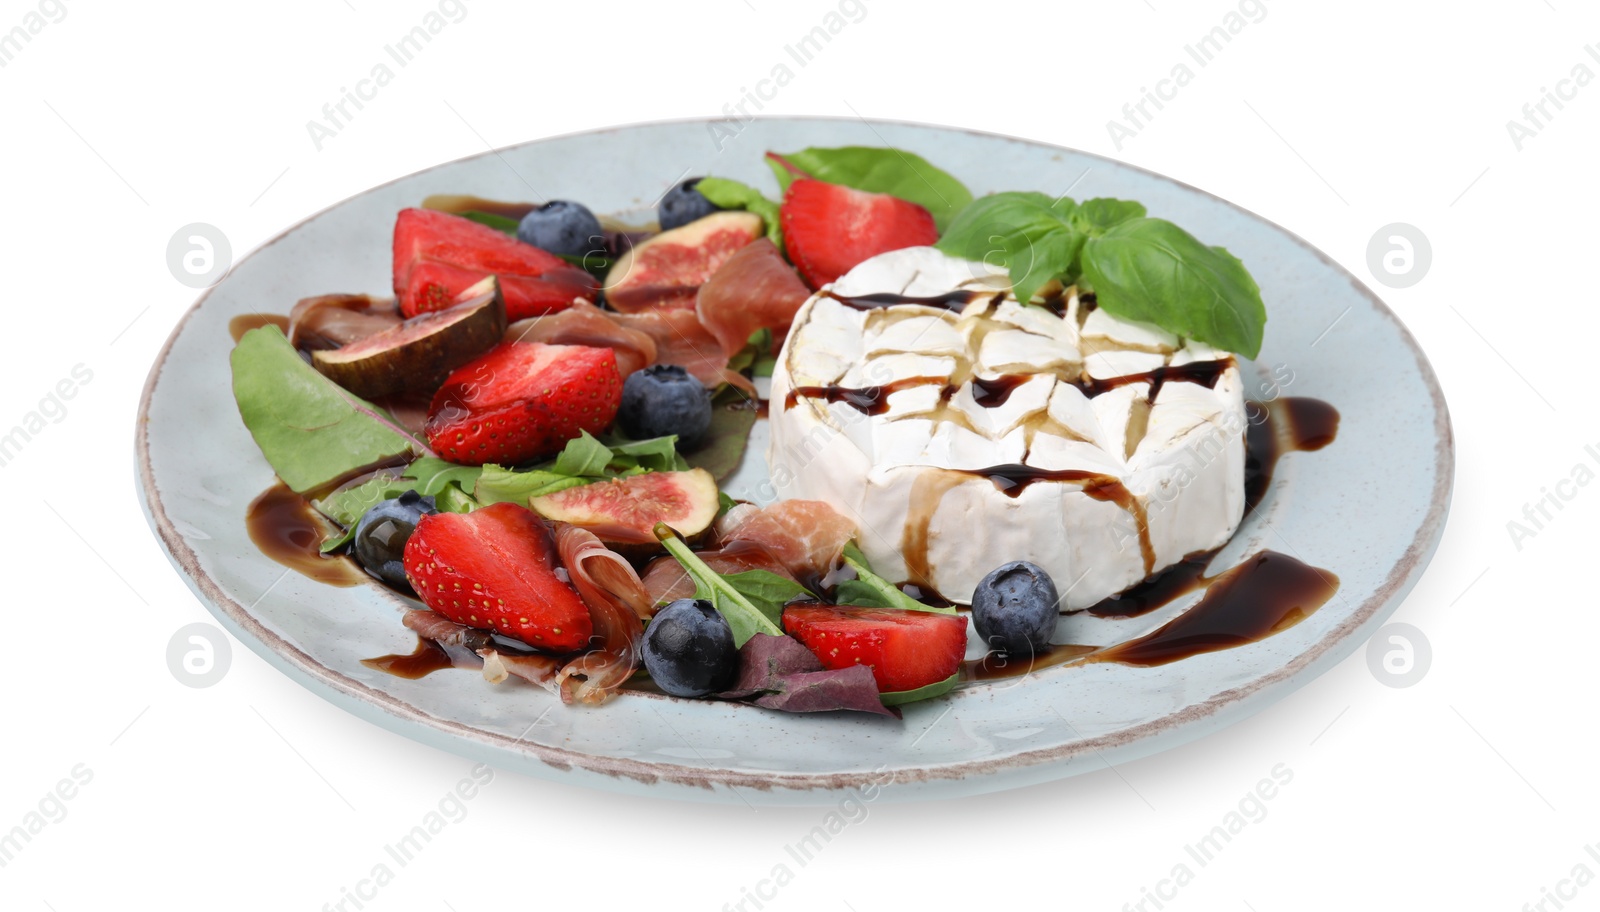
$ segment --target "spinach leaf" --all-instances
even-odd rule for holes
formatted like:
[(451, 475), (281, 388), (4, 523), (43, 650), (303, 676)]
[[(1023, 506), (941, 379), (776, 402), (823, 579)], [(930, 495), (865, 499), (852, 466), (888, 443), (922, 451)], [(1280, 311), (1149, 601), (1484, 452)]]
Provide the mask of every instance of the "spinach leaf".
[(1178, 226), (1162, 219), (1145, 217), (1122, 222), (1084, 243), (1082, 254), (1083, 277), (1096, 294), (1100, 305), (1116, 316), (1153, 323), (1169, 330), (1251, 358), (1259, 354), (1266, 316), (1259, 288), (1241, 262), (1222, 248), (1206, 246)]
[(655, 526), (655, 535), (665, 548), (682, 566), (696, 585), (696, 598), (708, 600), (727, 621), (733, 633), (735, 646), (743, 646), (754, 634), (761, 633), (783, 637), (781, 628), (732, 584), (708, 566), (663, 522)]
[(738, 468), (748, 444), (748, 439), (758, 417), (755, 405), (746, 394), (731, 386), (727, 386), (713, 399), (711, 424), (704, 441), (683, 456), (691, 468), (705, 468), (718, 482), (730, 475)]
[(785, 193), (796, 176), (790, 166), (824, 182), (839, 184), (870, 192), (883, 193), (921, 205), (929, 211), (941, 233), (974, 198), (961, 182), (916, 154), (893, 148), (850, 146), (834, 148), (808, 148), (792, 153), (768, 153), (768, 160), (781, 188)]
[(781, 210), (779, 204), (765, 197), (760, 191), (743, 183), (726, 178), (704, 177), (696, 183), (694, 188), (720, 210), (745, 210), (761, 216), (765, 224), (766, 236), (780, 251), (784, 249), (779, 215)]
[(812, 593), (797, 582), (766, 570), (756, 569), (727, 575), (722, 578), (773, 623), (781, 627), (782, 608), (789, 602), (802, 598), (813, 598)]
[(891, 707), (925, 699), (941, 695), (951, 690), (959, 680), (961, 674), (958, 672), (945, 679), (913, 690), (880, 693), (879, 697), (883, 705)]
[[(873, 572), (864, 555), (852, 541), (844, 547), (843, 560), (857, 573), (857, 580), (848, 582), (855, 584), (841, 583), (836, 592), (835, 600), (837, 604), (846, 604), (864, 607), (883, 607), (943, 614), (956, 614), (954, 607), (937, 607), (926, 605), (911, 598), (887, 580)], [(845, 594), (851, 597), (846, 601)]]
[(277, 326), (266, 326), (246, 332), (230, 355), (233, 390), (241, 417), (261, 451), (281, 480), (300, 494), (372, 465), (415, 453), (431, 454), (425, 445), (404, 431), (384, 411), (342, 389), (304, 362)]

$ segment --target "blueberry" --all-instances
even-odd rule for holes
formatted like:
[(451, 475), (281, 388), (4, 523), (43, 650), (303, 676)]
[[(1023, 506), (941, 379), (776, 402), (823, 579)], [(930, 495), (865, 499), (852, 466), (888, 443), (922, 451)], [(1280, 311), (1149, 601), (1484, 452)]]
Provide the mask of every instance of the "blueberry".
[(690, 448), (702, 441), (709, 430), (712, 414), (711, 395), (700, 381), (678, 365), (654, 365), (632, 373), (625, 381), (617, 421), (624, 434), (633, 439), (645, 439), (676, 434), (680, 447)]
[(1058, 618), (1058, 596), (1056, 586), (1047, 572), (1031, 562), (1017, 561), (1002, 565), (989, 573), (978, 585), (972, 597), (972, 618), (977, 633), (992, 649), (1014, 655), (1032, 656), (1041, 652), (1048, 646)]
[(552, 200), (526, 213), (517, 227), (517, 239), (555, 254), (577, 257), (593, 252), (605, 253), (606, 249), (605, 235), (597, 218), (591, 210), (579, 203), (565, 200)]
[(358, 561), (371, 573), (384, 582), (398, 589), (409, 591), (410, 587), (404, 572), (402, 561), (404, 547), (422, 516), (437, 513), (434, 496), (422, 497), (413, 489), (394, 499), (382, 501), (367, 510), (357, 523), (352, 549)]
[(663, 197), (658, 206), (658, 222), (662, 231), (671, 230), (701, 218), (719, 210), (706, 197), (694, 188), (701, 178), (696, 177), (685, 180), (671, 188)]
[(668, 694), (681, 697), (699, 697), (725, 690), (735, 682), (738, 671), (738, 653), (729, 623), (707, 600), (679, 599), (667, 605), (656, 614), (646, 628), (642, 645), (643, 663), (653, 681)]

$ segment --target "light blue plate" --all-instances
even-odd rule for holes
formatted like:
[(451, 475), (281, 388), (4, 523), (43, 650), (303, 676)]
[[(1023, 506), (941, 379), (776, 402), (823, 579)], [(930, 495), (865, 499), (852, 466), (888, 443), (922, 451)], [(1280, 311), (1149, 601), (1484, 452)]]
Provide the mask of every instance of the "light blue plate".
[[(729, 139), (729, 128), (699, 121), (640, 125), (543, 140), (439, 166), (368, 191), (301, 222), (243, 260), (183, 318), (152, 369), (142, 403), (136, 444), (141, 493), (152, 526), (179, 572), (229, 631), (293, 679), (356, 715), (428, 744), (508, 769), (620, 791), (709, 800), (753, 800), (776, 804), (836, 801), (833, 791), (877, 782), (890, 798), (946, 797), (1027, 785), (1148, 755), (1208, 734), (1261, 709), (1333, 665), (1362, 644), (1414, 586), (1443, 533), (1453, 474), (1453, 441), (1443, 395), (1422, 352), (1391, 311), (1354, 277), (1293, 234), (1201, 190), (1087, 153), (963, 130), (861, 120), (777, 119), (750, 121)], [(681, 176), (714, 172), (777, 192), (761, 153), (853, 144), (895, 146), (917, 152), (965, 182), (977, 194), (1013, 189), (1130, 198), (1244, 259), (1261, 286), (1270, 317), (1256, 372), (1292, 371), (1285, 394), (1326, 399), (1343, 414), (1338, 441), (1322, 451), (1285, 456), (1267, 499), (1243, 524), (1221, 561), (1270, 547), (1337, 574), (1343, 582), (1335, 598), (1300, 624), (1257, 643), (1149, 669), (1109, 664), (1055, 668), (906, 707), (904, 721), (846, 714), (790, 715), (743, 706), (628, 694), (595, 709), (568, 708), (537, 687), (487, 684), (470, 672), (446, 671), (413, 682), (366, 669), (359, 659), (412, 649), (416, 639), (399, 624), (403, 602), (378, 587), (329, 588), (284, 570), (253, 547), (244, 530), (245, 506), (274, 479), (239, 419), (230, 391), (228, 322), (236, 314), (285, 312), (301, 297), (330, 292), (389, 293), (391, 231), (396, 212), (432, 194), (472, 194), (495, 199), (575, 198), (601, 213), (646, 209)], [(758, 440), (731, 487), (752, 488), (765, 472)], [(1096, 641), (1092, 618), (1073, 618), (1062, 638)], [(1183, 605), (1139, 623), (1157, 624)]]

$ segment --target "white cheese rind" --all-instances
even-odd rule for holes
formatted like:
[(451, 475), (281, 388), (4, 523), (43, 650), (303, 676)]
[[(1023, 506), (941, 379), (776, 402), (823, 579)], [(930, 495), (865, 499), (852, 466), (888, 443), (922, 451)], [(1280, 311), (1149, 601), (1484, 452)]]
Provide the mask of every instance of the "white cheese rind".
[[(1149, 382), (1131, 382), (1088, 397), (1080, 384), (1228, 355), (1147, 325), (1130, 323), (1087, 308), (1070, 292), (1063, 317), (1008, 297), (1004, 273), (923, 247), (887, 253), (864, 262), (801, 307), (778, 360), (772, 380), (769, 470), (779, 497), (825, 500), (858, 522), (860, 547), (879, 572), (894, 580), (922, 578), (947, 598), (966, 603), (983, 575), (1004, 562), (1029, 559), (1052, 574), (1067, 610), (1083, 608), (1123, 591), (1190, 554), (1219, 546), (1234, 533), (1244, 509), (1245, 412), (1239, 368), (1230, 361), (1212, 388), (1169, 378), (1149, 400)], [(798, 386), (876, 386), (927, 375), (945, 377), (945, 383), (903, 388), (889, 394), (887, 410), (874, 415), (818, 396), (788, 396)], [(960, 312), (909, 304), (863, 311), (832, 298), (886, 292), (930, 298), (961, 288), (976, 294)], [(1035, 480), (1012, 497), (988, 477), (966, 471), (1010, 464), (1043, 470), (1095, 473), (1101, 480)], [(1005, 403), (986, 408), (976, 403), (972, 381), (1006, 374), (1033, 374), (1012, 388)]]

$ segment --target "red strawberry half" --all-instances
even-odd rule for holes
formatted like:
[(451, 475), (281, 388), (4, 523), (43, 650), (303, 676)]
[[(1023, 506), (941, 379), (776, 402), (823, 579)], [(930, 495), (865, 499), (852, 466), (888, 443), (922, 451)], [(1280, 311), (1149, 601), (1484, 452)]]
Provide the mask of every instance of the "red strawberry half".
[(967, 622), (964, 616), (898, 609), (808, 605), (784, 608), (782, 615), (783, 630), (800, 641), (830, 670), (861, 663), (872, 668), (880, 691), (884, 693), (911, 690), (942, 681), (959, 671), (967, 644)]
[(788, 257), (813, 289), (832, 282), (861, 262), (882, 253), (903, 248), (934, 244), (939, 239), (933, 216), (922, 206), (885, 194), (873, 193), (802, 177), (791, 182), (779, 212)]
[(429, 608), (456, 623), (499, 632), (537, 648), (570, 653), (587, 646), (594, 630), (589, 611), (575, 590), (556, 575), (557, 560), (554, 542), (542, 520), (529, 509), (513, 503), (498, 503), (467, 514), (443, 513), (422, 516), (403, 551), (403, 566), (413, 588)]
[(396, 221), (393, 244), (393, 283), (404, 317), (447, 308), (459, 293), (491, 274), (499, 277), (510, 321), (566, 309), (576, 299), (594, 302), (599, 285), (591, 275), (550, 253), (465, 218), (434, 210), (402, 209)]
[(466, 465), (496, 464), (511, 465), (551, 455), (585, 431), (598, 434), (612, 423), (621, 401), (622, 380), (612, 348), (512, 342), (502, 344), (452, 373), (434, 395), (424, 429), (431, 447), (444, 459)]

